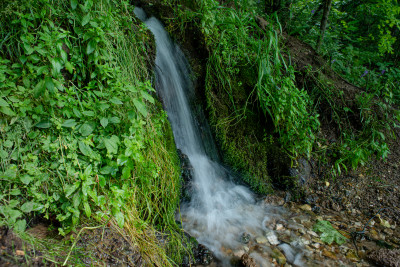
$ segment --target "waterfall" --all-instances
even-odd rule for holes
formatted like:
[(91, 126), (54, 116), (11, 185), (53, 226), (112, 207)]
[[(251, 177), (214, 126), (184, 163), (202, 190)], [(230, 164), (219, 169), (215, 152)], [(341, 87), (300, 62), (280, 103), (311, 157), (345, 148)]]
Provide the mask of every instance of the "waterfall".
[[(162, 100), (172, 128), (177, 148), (186, 154), (193, 168), (193, 177), (191, 202), (181, 204), (180, 214), (184, 230), (196, 238), (198, 242), (209, 248), (225, 265), (229, 265), (229, 255), (225, 252), (228, 250), (235, 251), (242, 248), (241, 236), (245, 234), (254, 239), (269, 234), (274, 235), (273, 231), (267, 228), (265, 222), (284, 213), (283, 209), (265, 205), (257, 202), (253, 193), (245, 187), (234, 183), (230, 177), (230, 172), (215, 160), (215, 156), (210, 154), (206, 148), (202, 136), (209, 136), (211, 133), (201, 133), (208, 127), (199, 127), (190, 108), (188, 96), (193, 95), (194, 88), (190, 78), (190, 71), (188, 63), (178, 45), (172, 42), (161, 23), (154, 17), (148, 18), (142, 9), (135, 7), (135, 13), (147, 26), (155, 36), (156, 48), (156, 89)], [(260, 265), (265, 266), (261, 259)], [(290, 253), (294, 253), (289, 246)]]

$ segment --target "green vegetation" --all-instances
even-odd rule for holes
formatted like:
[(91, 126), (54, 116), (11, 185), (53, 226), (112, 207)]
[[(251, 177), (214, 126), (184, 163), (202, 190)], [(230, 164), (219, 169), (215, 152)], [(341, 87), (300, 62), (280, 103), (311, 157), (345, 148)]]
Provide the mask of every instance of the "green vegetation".
[[(329, 61), (328, 65), (340, 75), (360, 88), (353, 96), (343, 95), (342, 88), (334, 88), (321, 75), (322, 70), (318, 70), (317, 74), (312, 74), (317, 93), (317, 98), (326, 100), (334, 112), (333, 120), (338, 126), (340, 133), (340, 142), (334, 145), (335, 166), (334, 171), (339, 173), (342, 168), (355, 167), (366, 164), (373, 157), (385, 159), (390, 151), (387, 143), (389, 138), (395, 138), (393, 130), (399, 126), (400, 114), (398, 109), (400, 92), (399, 86), (400, 70), (398, 66), (400, 55), (397, 49), (400, 45), (399, 37), (400, 7), (398, 1), (394, 0), (377, 1), (365, 1), (359, 5), (349, 1), (333, 1), (329, 19), (329, 26), (326, 31), (320, 53)], [(282, 19), (286, 21), (291, 34), (298, 35), (305, 41), (315, 46), (318, 39), (322, 6), (327, 1), (292, 1), (289, 13), (282, 8)], [(335, 101), (336, 97), (345, 101)]]
[(329, 221), (320, 220), (319, 219), (315, 225), (314, 225), (313, 229), (315, 232), (319, 232), (321, 233), (320, 237), (323, 242), (325, 242), (330, 245), (334, 242), (335, 242), (339, 245), (340, 245), (344, 244), (347, 240), (347, 238), (334, 228)]
[[(163, 267), (181, 260), (183, 250), (174, 220), (174, 215), (179, 199), (179, 164), (167, 118), (159, 103), (153, 97), (154, 90), (148, 81), (150, 77), (147, 67), (151, 58), (152, 39), (144, 26), (133, 17), (133, 7), (126, 2), (117, 0), (87, 1), (36, 0), (32, 1), (6, 1), (1, 4), (0, 15), (0, 107), (0, 185), (1, 191), (0, 224), (11, 226), (18, 232), (24, 231), (31, 217), (42, 216), (54, 223), (59, 222), (59, 232), (64, 235), (80, 226), (83, 217), (101, 224), (109, 223), (127, 233), (133, 244), (138, 244), (146, 261)], [(155, 230), (170, 233), (170, 248), (162, 247), (156, 239)], [(168, 256), (165, 252), (172, 249)]]
[[(0, 5), (0, 226), (6, 225), (21, 233), (29, 226), (32, 218), (45, 218), (63, 235), (94, 225), (111, 225), (139, 249), (146, 263), (161, 266), (179, 265), (188, 249), (182, 243), (184, 238), (175, 223), (174, 216), (179, 200), (179, 161), (167, 117), (155, 95), (149, 70), (154, 58), (153, 39), (145, 27), (133, 17), (133, 7), (125, 0), (3, 0)], [(367, 164), (372, 158), (385, 159), (390, 152), (389, 145), (400, 122), (400, 68), (400, 7), (397, 0), (367, 1), (357, 5), (350, 1), (299, 0), (231, 1), (202, 0), (147, 0), (174, 18), (166, 21), (169, 30), (183, 34), (189, 24), (199, 30), (208, 57), (204, 69), (204, 92), (211, 123), (224, 153), (225, 161), (246, 174), (244, 179), (259, 193), (271, 192), (272, 184), (285, 187), (294, 185), (287, 170), (301, 158), (314, 158), (328, 166), (335, 177), (345, 170)], [(314, 48), (310, 53), (316, 56), (303, 66), (293, 63), (289, 48), (285, 45), (294, 35)], [(343, 241), (322, 221), (318, 226), (319, 231), (327, 233), (327, 240)], [(322, 131), (330, 131), (334, 137), (330, 137)]]
[[(176, 1), (170, 5), (174, 10), (174, 16), (178, 18), (179, 24), (195, 23), (202, 31), (205, 44), (209, 53), (206, 70), (206, 97), (211, 120), (228, 162), (238, 168), (249, 172), (248, 182), (261, 192), (266, 192), (269, 176), (286, 175), (278, 171), (274, 173), (265, 165), (287, 164), (284, 156), (277, 156), (284, 160), (272, 163), (271, 145), (279, 143), (281, 148), (292, 160), (311, 156), (331, 165), (332, 175), (340, 175), (343, 169), (356, 168), (369, 162), (372, 158), (385, 159), (389, 153), (388, 141), (395, 137), (393, 130), (399, 126), (400, 113), (398, 109), (400, 92), (399, 79), (400, 70), (396, 66), (399, 59), (398, 49), (399, 21), (399, 5), (397, 1), (367, 2), (357, 6), (347, 1), (298, 0), (260, 1), (229, 1), (199, 0), (194, 2)], [(320, 39), (320, 52), (325, 59), (313, 59), (318, 67), (313, 66), (303, 69), (293, 64), (284, 44), (285, 32), (298, 36), (315, 47)], [(320, 131), (321, 122), (336, 135), (337, 139), (328, 140)], [(322, 34), (321, 24), (324, 20), (323, 11), (328, 3), (333, 4)], [(342, 77), (354, 84), (352, 91), (337, 87)], [(264, 129), (263, 136), (255, 128)], [(264, 122), (260, 111), (265, 114)]]

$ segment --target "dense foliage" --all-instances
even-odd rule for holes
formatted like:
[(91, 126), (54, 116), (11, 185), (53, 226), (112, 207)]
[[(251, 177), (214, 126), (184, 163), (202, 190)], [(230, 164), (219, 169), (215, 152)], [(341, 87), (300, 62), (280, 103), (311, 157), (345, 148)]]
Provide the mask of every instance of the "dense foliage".
[[(237, 146), (234, 150), (229, 142), (230, 128), (234, 131), (235, 125), (245, 117), (252, 94), (256, 91), (258, 104), (267, 115), (267, 120), (272, 120), (274, 130), (278, 135), (281, 146), (295, 159), (303, 155), (310, 156), (312, 152), (323, 160), (329, 157), (333, 159), (332, 174), (340, 174), (342, 169), (353, 168), (366, 163), (373, 157), (385, 159), (390, 151), (387, 141), (394, 137), (393, 130), (398, 127), (400, 116), (398, 109), (400, 92), (398, 63), (399, 29), (399, 4), (396, 0), (378, 1), (362, 1), (361, 5), (353, 1), (300, 0), (258, 1), (221, 1), (203, 0), (188, 4), (186, 1), (175, 1), (174, 6), (186, 5), (191, 7), (190, 11), (180, 8), (175, 11), (182, 24), (189, 21), (195, 21), (202, 30), (210, 54), (207, 66), (206, 89), (213, 91), (207, 95), (211, 118), (218, 118), (214, 123), (218, 135), (229, 154), (239, 154)], [(307, 88), (300, 88), (295, 78), (298, 74), (283, 55), (282, 31), (302, 38), (316, 48), (319, 39), (321, 43), (320, 54), (324, 56), (327, 63), (317, 70), (310, 68), (306, 76)], [(319, 134), (320, 116), (327, 106), (338, 130), (339, 140), (334, 141), (326, 140)], [(335, 81), (324, 75), (332, 69), (338, 73), (338, 79), (344, 78), (359, 87), (359, 91), (353, 96), (345, 95), (341, 88), (335, 88)], [(223, 113), (218, 107), (220, 100), (215, 97), (216, 88), (223, 88), (225, 96), (229, 99), (233, 108), (229, 117), (219, 118), (219, 114)], [(321, 26), (326, 2), (330, 4), (331, 10), (326, 14), (328, 21), (322, 37)], [(255, 90), (247, 90), (248, 98), (245, 104), (239, 100), (242, 88), (247, 86)], [(332, 143), (328, 146), (321, 146), (326, 142)], [(241, 158), (232, 161), (241, 162)]]
[[(155, 226), (160, 230), (175, 229), (174, 215), (179, 199), (179, 168), (171, 132), (165, 113), (153, 97), (154, 90), (149, 83), (148, 63), (151, 56), (148, 52), (152, 41), (145, 27), (133, 17), (133, 7), (122, 1), (80, 1), (36, 0), (32, 1), (5, 1), (0, 12), (1, 29), (0, 34), (0, 132), (1, 136), (0, 149), (0, 224), (11, 226), (17, 231), (23, 231), (32, 216), (43, 216), (54, 223), (60, 222), (59, 232), (63, 235), (76, 228), (84, 217), (102, 223), (110, 222), (130, 232), (130, 237), (143, 245), (141, 249), (145, 250), (157, 241), (151, 233)], [(156, 264), (164, 266), (170, 262), (158, 245), (144, 253)], [(173, 257), (179, 258), (179, 253), (174, 253)], [(145, 231), (149, 232), (144, 236), (140, 235)]]
[[(339, 115), (333, 118), (341, 130), (341, 141), (336, 147), (337, 157), (335, 170), (340, 171), (340, 167), (350, 166), (354, 168), (361, 164), (365, 164), (374, 156), (385, 159), (390, 150), (387, 143), (388, 139), (393, 138), (393, 129), (397, 127), (400, 119), (398, 107), (400, 103), (400, 70), (398, 66), (399, 59), (400, 33), (400, 6), (397, 0), (387, 0), (383, 1), (333, 1), (329, 18), (329, 22), (321, 48), (320, 53), (326, 58), (328, 66), (332, 68), (340, 75), (360, 88), (354, 99), (355, 105), (349, 105), (339, 106), (326, 96), (338, 98), (337, 89), (333, 88), (322, 81), (319, 86), (321, 90), (325, 91), (323, 98), (327, 99), (335, 113)], [(289, 32), (300, 37), (305, 41), (315, 46), (320, 34), (320, 22), (324, 1), (317, 0), (311, 1), (290, 1), (290, 9), (280, 9), (281, 18), (285, 23)], [(354, 129), (351, 120), (354, 116), (359, 118), (361, 129)]]

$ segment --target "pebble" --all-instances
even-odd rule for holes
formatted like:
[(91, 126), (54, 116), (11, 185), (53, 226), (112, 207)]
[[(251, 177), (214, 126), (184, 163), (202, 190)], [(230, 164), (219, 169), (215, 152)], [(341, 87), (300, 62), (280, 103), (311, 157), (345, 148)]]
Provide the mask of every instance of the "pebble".
[(278, 231), (283, 231), (285, 229), (283, 225), (281, 224), (277, 224), (275, 229)]
[(286, 263), (286, 257), (284, 255), (278, 248), (274, 248), (272, 251), (272, 255), (270, 256), (276, 260), (279, 265), (285, 265)]
[(260, 237), (256, 237), (256, 242), (260, 244), (266, 244), (268, 242), (267, 238), (263, 236), (258, 236)]
[(241, 258), (245, 253), (245, 251), (243, 250), (239, 250), (234, 252), (234, 256), (239, 257), (237, 258)]
[(325, 248), (322, 252), (322, 255), (329, 258), (336, 260), (337, 260), (337, 256), (333, 253), (329, 251), (326, 249)]
[(308, 234), (315, 237), (319, 237), (319, 235), (313, 231), (310, 230), (306, 232), (308, 233)]
[(303, 205), (299, 207), (299, 208), (304, 211), (311, 211), (312, 209), (310, 205), (306, 204)]
[(276, 245), (280, 244), (280, 242), (277, 237), (273, 232), (269, 232), (266, 237), (268, 241), (271, 245)]
[(16, 250), (15, 253), (17, 256), (24, 256), (25, 254), (25, 252), (21, 250)]

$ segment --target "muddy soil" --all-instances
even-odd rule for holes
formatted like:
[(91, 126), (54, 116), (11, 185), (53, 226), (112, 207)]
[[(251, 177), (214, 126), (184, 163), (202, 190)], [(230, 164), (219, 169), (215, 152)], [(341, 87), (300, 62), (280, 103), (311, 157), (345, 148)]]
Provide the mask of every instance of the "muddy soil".
[(40, 251), (36, 251), (30, 244), (24, 241), (13, 232), (12, 230), (5, 227), (0, 227), (0, 266), (8, 266), (12, 267), (23, 266), (55, 266), (52, 262), (46, 261), (43, 255)]

